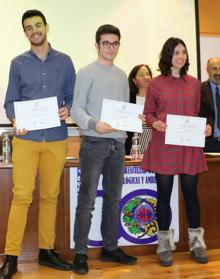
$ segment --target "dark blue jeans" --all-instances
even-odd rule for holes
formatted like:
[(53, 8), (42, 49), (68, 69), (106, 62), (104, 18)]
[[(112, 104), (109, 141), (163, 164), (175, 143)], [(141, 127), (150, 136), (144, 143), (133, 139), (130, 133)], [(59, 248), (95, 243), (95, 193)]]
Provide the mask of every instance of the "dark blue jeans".
[(99, 179), (101, 174), (103, 175), (103, 202), (101, 228), (101, 232), (103, 240), (103, 247), (108, 250), (113, 250), (117, 247), (118, 237), (119, 212), (118, 208), (121, 197), (124, 169), (124, 161), (125, 151), (124, 144), (116, 141), (112, 139), (95, 137), (84, 136), (82, 142), (80, 150), (81, 185), (80, 187), (76, 212), (74, 230), (75, 253), (87, 254), (88, 235), (91, 227), (92, 211), (94, 210), (94, 206)]

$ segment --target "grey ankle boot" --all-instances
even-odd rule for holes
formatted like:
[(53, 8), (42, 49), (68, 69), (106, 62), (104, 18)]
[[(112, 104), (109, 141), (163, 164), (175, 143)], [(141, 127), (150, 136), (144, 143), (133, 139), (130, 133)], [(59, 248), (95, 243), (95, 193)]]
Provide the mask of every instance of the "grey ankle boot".
[(206, 246), (204, 240), (204, 229), (200, 227), (199, 227), (195, 229), (190, 228), (188, 229), (189, 237), (189, 246), (191, 254), (191, 255), (195, 260), (195, 261), (199, 263), (203, 263), (203, 264), (208, 262), (208, 258), (206, 252)]
[(156, 251), (159, 257), (160, 264), (163, 266), (168, 266), (172, 265), (172, 254), (171, 252), (175, 250), (174, 237), (174, 230), (172, 229), (168, 231), (158, 231), (157, 238), (158, 236), (158, 246)]

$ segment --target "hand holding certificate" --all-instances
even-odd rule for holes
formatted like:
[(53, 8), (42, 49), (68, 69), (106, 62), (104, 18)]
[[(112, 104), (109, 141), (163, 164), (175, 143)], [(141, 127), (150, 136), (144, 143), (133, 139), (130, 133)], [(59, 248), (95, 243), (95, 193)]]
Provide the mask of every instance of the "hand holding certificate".
[(144, 106), (130, 103), (117, 101), (106, 99), (104, 99), (103, 102), (101, 116), (101, 121), (103, 121), (107, 123), (117, 130), (136, 132), (142, 133), (142, 122), (139, 118), (138, 116), (143, 113)]
[(47, 98), (39, 99), (27, 101), (14, 102), (15, 115), (16, 121), (16, 130), (22, 130), (24, 129), (29, 131), (43, 129), (51, 128), (55, 127), (60, 126), (60, 120), (59, 116), (58, 111), (57, 97), (51, 97)]
[(205, 143), (206, 118), (176, 115), (172, 115), (168, 114), (166, 123), (167, 125), (165, 139), (165, 144), (179, 145), (183, 146), (187, 146), (204, 147)]

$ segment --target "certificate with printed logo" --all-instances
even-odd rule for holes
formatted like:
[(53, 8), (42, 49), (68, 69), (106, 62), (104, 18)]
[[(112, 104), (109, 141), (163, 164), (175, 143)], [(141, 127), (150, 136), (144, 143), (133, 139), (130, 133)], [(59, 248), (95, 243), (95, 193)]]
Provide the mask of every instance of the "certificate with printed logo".
[(45, 98), (28, 101), (24, 101), (14, 102), (15, 115), (16, 123), (16, 129), (19, 130), (25, 129), (29, 131), (43, 129), (51, 128), (55, 127), (60, 126), (60, 120), (58, 112), (58, 108), (57, 97), (48, 97), (50, 98)]
[(114, 128), (120, 130), (126, 131), (137, 132), (142, 133), (142, 122), (140, 118), (138, 116), (143, 113), (144, 105), (139, 105), (125, 102), (117, 101), (106, 99), (104, 99), (103, 102), (101, 116), (101, 121), (103, 121), (110, 125)]
[(168, 114), (167, 117), (166, 123), (167, 125), (165, 137), (165, 144), (170, 144), (174, 145), (187, 146), (204, 147), (205, 143), (205, 134), (206, 122), (206, 118), (196, 117), (185, 116), (179, 115), (174, 115)]

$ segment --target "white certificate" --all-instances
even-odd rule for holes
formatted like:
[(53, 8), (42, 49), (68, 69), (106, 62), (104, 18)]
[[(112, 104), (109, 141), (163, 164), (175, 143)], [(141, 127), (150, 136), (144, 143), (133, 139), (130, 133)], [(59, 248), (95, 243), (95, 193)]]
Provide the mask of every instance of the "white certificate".
[(55, 127), (60, 126), (60, 120), (58, 112), (58, 108), (57, 97), (48, 97), (50, 98), (45, 98), (28, 101), (24, 101), (14, 102), (15, 115), (16, 121), (16, 126), (17, 130), (25, 129), (29, 131), (43, 129), (51, 128)]
[(144, 105), (139, 105), (125, 102), (117, 101), (106, 99), (104, 99), (103, 102), (101, 116), (101, 121), (103, 121), (107, 123), (116, 129), (126, 131), (137, 132), (142, 133), (142, 123), (141, 119), (139, 119), (138, 115), (143, 113)]
[(183, 146), (187, 146), (204, 147), (205, 143), (205, 134), (206, 122), (206, 118), (196, 117), (183, 116), (179, 115), (174, 115), (168, 114), (167, 117), (166, 123), (167, 125), (165, 137), (165, 144), (179, 145)]

